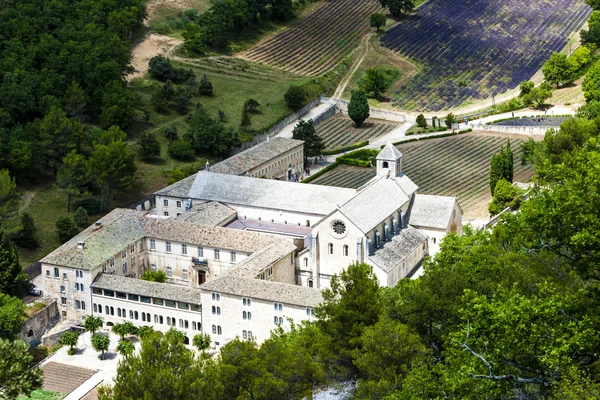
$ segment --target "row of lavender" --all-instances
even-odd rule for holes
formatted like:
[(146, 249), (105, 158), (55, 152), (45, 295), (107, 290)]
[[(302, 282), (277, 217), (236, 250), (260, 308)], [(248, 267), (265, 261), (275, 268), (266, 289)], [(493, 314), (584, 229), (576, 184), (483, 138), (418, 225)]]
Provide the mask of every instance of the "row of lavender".
[(401, 22), (382, 37), (382, 44), (406, 57), (413, 59), (423, 65), (423, 70), (400, 89), (394, 101), (397, 106), (408, 109), (436, 111), (457, 106), (470, 98), (487, 98), (518, 86), (520, 82), (530, 79), (554, 51), (560, 51), (567, 43), (569, 33), (580, 29), (592, 10), (581, 0), (548, 0), (525, 2), (518, 0), (467, 0), (463, 1), (430, 0), (413, 17)]

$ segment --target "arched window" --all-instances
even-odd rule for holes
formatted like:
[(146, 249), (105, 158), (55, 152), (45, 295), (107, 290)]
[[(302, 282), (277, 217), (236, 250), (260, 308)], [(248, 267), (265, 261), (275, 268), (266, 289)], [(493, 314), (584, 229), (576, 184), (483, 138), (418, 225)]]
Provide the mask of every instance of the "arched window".
[(387, 161), (383, 161), (382, 166), (384, 168), (389, 168), (389, 165)]
[(243, 311), (243, 319), (246, 320), (247, 318), (247, 312), (245, 311)]
[(135, 320), (138, 320), (139, 319), (139, 315), (137, 311), (136, 312), (135, 310), (134, 315)]
[(243, 330), (243, 338), (244, 340), (247, 339), (247, 331), (245, 330)]
[(100, 313), (104, 312), (102, 310), (102, 305), (98, 305), (98, 312)]
[(334, 244), (330, 243), (328, 245), (328, 252), (329, 254), (333, 254), (333, 245)]
[(250, 312), (248, 312), (248, 320), (251, 320), (252, 318), (252, 313)]
[(212, 325), (212, 333), (215, 334), (217, 333), (217, 330), (216, 325)]
[(307, 267), (308, 267), (308, 259), (306, 256), (304, 259), (304, 266)]
[(222, 334), (222, 331), (221, 326), (217, 326), (217, 334), (220, 335)]
[(216, 307), (214, 306), (212, 306), (212, 314), (216, 314)]
[(343, 248), (343, 254), (344, 256), (348, 256), (349, 254), (349, 249), (348, 245), (344, 245)]
[(81, 309), (84, 310), (86, 309), (86, 306), (84, 301), (81, 301)]

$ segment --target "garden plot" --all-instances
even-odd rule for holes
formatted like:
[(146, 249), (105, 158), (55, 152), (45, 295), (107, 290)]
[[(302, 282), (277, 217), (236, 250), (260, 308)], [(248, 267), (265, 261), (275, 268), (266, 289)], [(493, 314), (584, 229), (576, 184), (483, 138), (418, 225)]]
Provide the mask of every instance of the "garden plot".
[(459, 106), (467, 100), (488, 98), (518, 86), (520, 82), (530, 79), (554, 51), (561, 51), (566, 44), (570, 34), (579, 30), (590, 15), (592, 9), (582, 0), (546, 0), (525, 2), (518, 0), (470, 0), (460, 1), (430, 0), (418, 10), (416, 14), (394, 26), (382, 38), (382, 44), (421, 65), (422, 69), (414, 78), (400, 87), (394, 101), (396, 106), (409, 110), (429, 110), (436, 111)]
[(333, 149), (367, 140), (378, 138), (387, 134), (398, 126), (390, 123), (374, 122), (370, 120), (364, 123), (360, 128), (356, 128), (352, 120), (348, 118), (340, 117), (334, 117), (325, 120), (316, 126), (316, 132), (324, 141), (327, 149)]

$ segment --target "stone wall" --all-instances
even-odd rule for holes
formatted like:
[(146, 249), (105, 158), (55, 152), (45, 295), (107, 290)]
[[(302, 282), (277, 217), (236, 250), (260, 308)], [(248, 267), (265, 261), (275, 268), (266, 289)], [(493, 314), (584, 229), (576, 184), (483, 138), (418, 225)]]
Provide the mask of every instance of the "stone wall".
[(60, 316), (56, 300), (52, 300), (50, 304), (35, 314), (30, 318), (24, 322), (19, 335), (20, 339), (28, 343), (32, 348), (40, 344), (42, 336), (60, 321)]
[[(512, 126), (490, 125), (480, 125), (475, 123), (471, 123), (468, 127), (470, 127), (474, 130), (481, 130), (504, 133), (522, 135), (531, 137), (536, 136), (543, 137), (547, 131), (553, 127), (521, 126)], [(461, 130), (464, 124), (460, 124)]]

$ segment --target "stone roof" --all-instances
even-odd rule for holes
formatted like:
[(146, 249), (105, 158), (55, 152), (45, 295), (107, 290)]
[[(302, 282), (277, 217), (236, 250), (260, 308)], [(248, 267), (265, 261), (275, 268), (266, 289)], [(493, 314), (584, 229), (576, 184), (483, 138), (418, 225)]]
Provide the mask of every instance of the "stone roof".
[(376, 250), (373, 256), (369, 256), (369, 259), (375, 263), (379, 268), (386, 272), (390, 272), (399, 265), (401, 265), (404, 259), (416, 249), (429, 239), (429, 238), (418, 230), (410, 226), (402, 229), (399, 234), (393, 236), (392, 241), (386, 242), (382, 248)]
[(402, 153), (390, 142), (387, 142), (387, 143), (383, 149), (379, 152), (376, 158), (377, 160), (381, 160), (394, 161), (402, 157)]
[(340, 211), (365, 234), (370, 231), (395, 212), (404, 204), (408, 202), (410, 198), (404, 191), (396, 178), (388, 177), (382, 175), (375, 178), (373, 182), (360, 191), (356, 196), (340, 207)]
[(247, 278), (257, 278), (258, 274), (265, 269), (273, 265), (296, 250), (296, 246), (285, 240), (280, 241), (260, 251), (255, 252), (246, 258), (227, 273), (228, 275)]
[(410, 197), (411, 197), (413, 193), (414, 195), (418, 189), (418, 186), (409, 178), (406, 175), (402, 174), (395, 178), (396, 183), (400, 186), (405, 193)]
[(313, 227), (300, 226), (296, 224), (281, 224), (262, 221), (248, 220), (246, 219), (242, 220), (238, 219), (225, 226), (228, 228), (263, 232), (268, 233), (301, 237), (308, 236), (312, 231)]
[(184, 243), (188, 243), (201, 246), (218, 248), (252, 253), (272, 244), (284, 240), (268, 235), (254, 232), (237, 230), (220, 227), (211, 227), (201, 226), (185, 221), (175, 221), (167, 219), (145, 218), (143, 221), (144, 229), (147, 237)]
[(249, 171), (266, 163), (288, 151), (302, 145), (304, 142), (300, 140), (276, 137), (258, 144), (248, 149), (230, 157), (210, 167), (211, 172), (234, 175), (242, 175)]
[(238, 277), (229, 274), (204, 283), (200, 288), (204, 291), (213, 292), (211, 291), (265, 300), (306, 307), (315, 307), (324, 300), (319, 290), (302, 286), (256, 279)]
[(155, 194), (160, 195), (178, 197), (183, 197), (181, 198), (187, 197), (195, 178), (197, 173), (189, 176), (175, 183), (157, 191)]
[(197, 175), (188, 196), (195, 199), (211, 201), (218, 201), (230, 205), (242, 205), (272, 209), (298, 212), (317, 215), (326, 215), (337, 207), (337, 204), (343, 204), (355, 195), (356, 191), (352, 189), (334, 187), (319, 185), (311, 185), (299, 183), (230, 175), (201, 171)]
[[(61, 266), (86, 269), (93, 269), (110, 258), (129, 245), (145, 236), (144, 229), (141, 218), (145, 212), (128, 209), (115, 209), (98, 221), (102, 223), (101, 227), (92, 225), (40, 260), (43, 263)], [(84, 248), (79, 248), (78, 243), (84, 242)]]
[(199, 204), (194, 206), (189, 210), (174, 218), (173, 221), (184, 221), (198, 225), (205, 226), (222, 226), (235, 219), (237, 212), (233, 209), (227, 206), (217, 202), (209, 202), (207, 203)]
[(455, 203), (457, 201), (455, 197), (428, 195), (417, 194), (413, 205), (410, 214), (409, 224), (416, 227), (422, 228), (447, 229), (452, 218)]
[(147, 281), (139, 279), (125, 277), (106, 274), (101, 274), (91, 285), (92, 288), (99, 288), (145, 296), (196, 304), (201, 304), (201, 291), (197, 288), (180, 285)]

